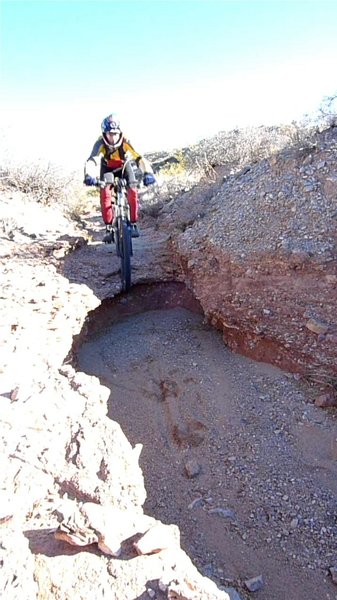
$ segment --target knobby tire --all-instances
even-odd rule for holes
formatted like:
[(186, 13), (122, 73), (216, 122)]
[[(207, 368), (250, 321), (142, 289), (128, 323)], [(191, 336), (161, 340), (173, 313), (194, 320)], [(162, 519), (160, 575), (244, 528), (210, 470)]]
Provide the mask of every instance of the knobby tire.
[(121, 276), (122, 290), (127, 291), (131, 288), (131, 265), (132, 245), (131, 232), (130, 227), (125, 220), (121, 219), (118, 225), (118, 240), (119, 252), (121, 263)]

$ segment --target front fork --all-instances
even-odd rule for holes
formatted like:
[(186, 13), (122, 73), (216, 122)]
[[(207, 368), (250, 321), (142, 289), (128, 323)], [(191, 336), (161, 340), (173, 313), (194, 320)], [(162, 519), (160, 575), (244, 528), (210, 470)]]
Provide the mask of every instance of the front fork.
[[(123, 218), (119, 217), (115, 227), (114, 230), (116, 248), (116, 252), (117, 256), (121, 258), (122, 256), (122, 247), (123, 241), (122, 237), (124, 233), (123, 228)], [(132, 240), (131, 231), (131, 225), (129, 221), (127, 223), (127, 227), (128, 231), (130, 247), (130, 256), (133, 256)]]
[[(121, 246), (123, 231), (123, 222), (127, 222), (127, 227), (129, 231), (130, 239), (131, 240), (130, 208), (128, 203), (125, 186), (124, 186), (117, 190), (117, 194), (115, 212), (114, 220), (112, 226), (113, 226), (116, 246), (116, 252), (118, 257), (121, 257), (122, 253)], [(132, 245), (130, 255), (133, 256)]]

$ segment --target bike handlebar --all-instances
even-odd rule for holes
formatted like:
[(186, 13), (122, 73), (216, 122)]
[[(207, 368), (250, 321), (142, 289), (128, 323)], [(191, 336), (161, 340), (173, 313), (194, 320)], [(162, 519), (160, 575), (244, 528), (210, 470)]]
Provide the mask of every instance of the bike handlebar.
[(110, 183), (106, 181), (97, 179), (96, 182), (95, 187), (104, 188), (108, 186), (109, 185), (111, 185), (111, 181)]
[[(98, 187), (103, 188), (108, 186), (109, 185), (113, 185), (115, 178), (114, 171), (112, 170), (111, 172), (107, 172), (105, 175), (105, 179), (101, 180), (97, 179), (96, 187)], [(115, 171), (119, 171), (122, 170), (122, 176), (118, 178), (121, 179), (125, 179), (124, 175), (126, 168), (133, 160), (133, 159), (128, 158), (125, 162), (122, 168), (123, 169), (115, 169)]]

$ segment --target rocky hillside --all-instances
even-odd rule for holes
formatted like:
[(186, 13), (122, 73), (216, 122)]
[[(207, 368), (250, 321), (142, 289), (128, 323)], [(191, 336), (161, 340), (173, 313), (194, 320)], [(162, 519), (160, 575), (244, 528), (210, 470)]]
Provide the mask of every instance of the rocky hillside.
[(332, 128), (315, 136), (309, 145), (282, 151), (226, 177), (221, 185), (213, 184), (198, 187), (165, 206), (160, 215), (159, 226), (172, 229), (172, 250), (188, 284), (202, 304), (205, 312), (214, 325), (223, 331), (224, 339), (233, 349), (258, 359), (273, 363), (287, 370), (330, 378), (336, 376), (336, 354), (337, 324), (336, 319), (337, 277), (336, 256), (337, 182), (336, 171), (337, 149), (337, 128)]

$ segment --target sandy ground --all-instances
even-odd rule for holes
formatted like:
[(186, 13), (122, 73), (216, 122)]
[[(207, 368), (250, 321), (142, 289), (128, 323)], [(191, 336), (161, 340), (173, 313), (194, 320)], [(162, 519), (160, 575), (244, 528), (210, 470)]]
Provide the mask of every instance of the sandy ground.
[(79, 349), (77, 360), (79, 369), (96, 376), (111, 389), (109, 416), (119, 422), (132, 444), (141, 442), (144, 446), (141, 457), (147, 491), (146, 512), (165, 522), (178, 524), (182, 535), (182, 545), (201, 572), (209, 576), (219, 585), (233, 585), (246, 598), (246, 580), (262, 575), (263, 585), (256, 596), (262, 600), (333, 599), (337, 593), (328, 571), (337, 561), (334, 538), (336, 532), (335, 513), (337, 440), (335, 414), (313, 407), (309, 389), (272, 366), (255, 362), (230, 352), (223, 343), (220, 334), (206, 324), (193, 301), (182, 288), (162, 285), (134, 287), (130, 294), (107, 301), (91, 315), (86, 339)]

